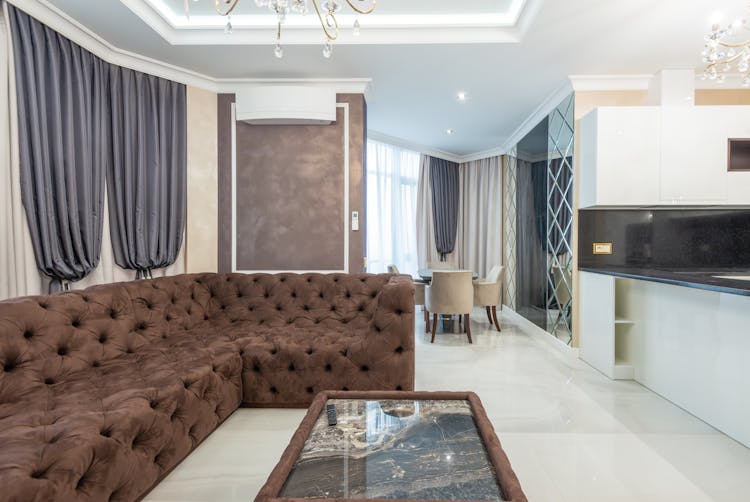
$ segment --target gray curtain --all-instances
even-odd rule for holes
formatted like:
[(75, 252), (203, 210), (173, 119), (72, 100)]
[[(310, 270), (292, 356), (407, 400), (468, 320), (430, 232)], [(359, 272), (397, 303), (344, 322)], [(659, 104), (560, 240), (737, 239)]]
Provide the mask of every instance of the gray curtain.
[(454, 251), (457, 231), (460, 192), (459, 165), (453, 162), (432, 157), (430, 161), (430, 179), (432, 194), (432, 204), (436, 246), (442, 261), (445, 261), (446, 256)]
[(138, 271), (136, 278), (149, 277), (151, 269), (166, 267), (175, 262), (182, 244), (186, 217), (186, 168), (187, 160), (186, 127), (186, 89), (184, 85), (113, 65), (111, 72), (113, 159), (107, 174), (111, 236), (116, 263), (121, 267)]
[(50, 293), (63, 289), (68, 281), (80, 280), (96, 268), (100, 258), (102, 232), (105, 170), (111, 158), (110, 123), (108, 85), (108, 64), (13, 6), (8, 5), (16, 71), (19, 137), (20, 176), (22, 197), (38, 269), (52, 279)]

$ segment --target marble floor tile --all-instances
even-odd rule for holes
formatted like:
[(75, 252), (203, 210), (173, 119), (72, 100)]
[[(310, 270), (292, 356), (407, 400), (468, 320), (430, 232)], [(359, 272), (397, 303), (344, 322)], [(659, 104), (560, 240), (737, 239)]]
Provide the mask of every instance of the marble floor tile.
[[(530, 501), (564, 502), (583, 501), (702, 501), (745, 502), (750, 492), (750, 450), (635, 382), (611, 381), (569, 353), (564, 353), (537, 335), (527, 334), (507, 320), (502, 323), (503, 333), (496, 332), (477, 311), (471, 326), (475, 344), (469, 345), (462, 334), (438, 334), (435, 345), (430, 343), (420, 318), (417, 322), (416, 382), (418, 390), (472, 390), (479, 395)], [(144, 500), (151, 502), (199, 501), (216, 502), (251, 501), (280, 457), (305, 410), (271, 410), (239, 409)]]

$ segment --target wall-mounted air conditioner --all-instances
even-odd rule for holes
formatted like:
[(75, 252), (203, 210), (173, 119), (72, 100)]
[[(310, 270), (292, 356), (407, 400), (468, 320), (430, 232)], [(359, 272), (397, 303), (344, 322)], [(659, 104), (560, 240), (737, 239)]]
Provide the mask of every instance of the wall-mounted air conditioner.
[(267, 85), (249, 87), (236, 92), (236, 120), (255, 125), (327, 125), (336, 121), (336, 93), (332, 88), (278, 85), (274, 86)]

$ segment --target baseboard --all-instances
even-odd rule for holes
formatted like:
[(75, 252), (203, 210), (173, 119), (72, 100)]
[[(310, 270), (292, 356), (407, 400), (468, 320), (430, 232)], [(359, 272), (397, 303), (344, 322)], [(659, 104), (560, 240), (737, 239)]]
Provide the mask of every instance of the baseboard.
[(564, 343), (559, 339), (522, 316), (504, 304), (502, 310), (502, 315), (509, 320), (520, 327), (525, 333), (538, 339), (546, 343), (551, 347), (567, 355), (571, 355), (578, 359), (578, 349), (570, 346)]

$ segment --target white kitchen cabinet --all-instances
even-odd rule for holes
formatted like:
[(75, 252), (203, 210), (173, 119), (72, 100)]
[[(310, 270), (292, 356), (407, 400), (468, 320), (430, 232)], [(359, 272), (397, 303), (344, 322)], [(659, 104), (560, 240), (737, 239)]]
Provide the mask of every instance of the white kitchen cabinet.
[(646, 107), (599, 107), (581, 119), (579, 129), (579, 207), (606, 206), (695, 205), (750, 205), (750, 172), (727, 172), (728, 138), (750, 138), (750, 106), (683, 106), (663, 107), (650, 106)]
[(731, 107), (697, 106), (683, 106), (661, 108), (661, 125), (660, 202), (668, 204), (701, 204), (724, 203), (727, 199), (727, 150), (728, 132), (725, 123), (735, 110)]
[(616, 205), (650, 205), (659, 200), (660, 128), (660, 109), (656, 107), (600, 107), (585, 116), (580, 122), (580, 207)]
[(581, 271), (579, 275), (579, 292), (581, 300), (579, 338), (579, 357), (593, 367), (612, 379), (633, 379), (634, 372), (632, 362), (633, 353), (631, 329), (633, 324), (627, 317), (626, 309), (620, 300), (626, 297), (623, 291), (627, 285), (626, 280), (606, 275)]

